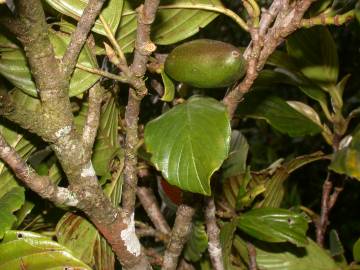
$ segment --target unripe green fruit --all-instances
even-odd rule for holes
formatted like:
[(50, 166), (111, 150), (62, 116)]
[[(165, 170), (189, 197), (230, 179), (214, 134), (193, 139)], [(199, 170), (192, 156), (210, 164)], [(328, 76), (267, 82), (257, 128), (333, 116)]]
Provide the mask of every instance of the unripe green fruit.
[(229, 86), (244, 76), (246, 69), (246, 62), (241, 53), (237, 48), (230, 44), (219, 41), (206, 39), (200, 39), (185, 43), (177, 47), (170, 53), (165, 62), (165, 72), (171, 77), (179, 82), (183, 82), (195, 87), (202, 88), (216, 88)]

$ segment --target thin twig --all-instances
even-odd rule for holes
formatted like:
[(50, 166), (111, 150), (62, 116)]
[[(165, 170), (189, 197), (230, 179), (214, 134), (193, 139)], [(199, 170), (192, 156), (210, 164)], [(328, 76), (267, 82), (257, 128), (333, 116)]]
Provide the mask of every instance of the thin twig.
[(163, 265), (162, 270), (175, 270), (178, 263), (179, 257), (190, 234), (192, 230), (192, 219), (195, 213), (195, 209), (194, 208), (184, 204), (183, 204), (178, 207), (176, 214), (174, 226), (173, 225), (170, 241), (165, 252)]
[(100, 121), (100, 117), (101, 105), (104, 91), (99, 82), (97, 82), (89, 91), (89, 95), (88, 99), (89, 107), (87, 114), (85, 123), (82, 134), (82, 139), (85, 149), (92, 149), (94, 144), (98, 128)]
[(88, 35), (91, 29), (94, 24), (96, 19), (100, 13), (103, 5), (107, 0), (89, 0), (88, 4), (84, 10), (75, 30), (71, 36), (71, 40), (65, 53), (62, 59), (62, 66), (66, 78), (69, 78), (73, 72), (75, 68), (76, 63), (81, 50), (85, 43)]
[(170, 234), (171, 230), (166, 220), (162, 214), (157, 202), (156, 198), (151, 188), (143, 187), (138, 187), (137, 190), (137, 195), (144, 209), (149, 217), (156, 228), (158, 230), (164, 234)]
[(215, 270), (224, 270), (224, 266), (222, 254), (222, 250), (220, 242), (220, 230), (217, 225), (215, 213), (216, 213), (216, 209), (214, 200), (213, 196), (206, 199), (206, 203), (205, 216), (206, 226), (208, 238), (208, 249), (213, 268)]
[(334, 25), (339, 26), (348, 22), (355, 18), (355, 10), (351, 10), (347, 12), (346, 13), (333, 16), (329, 16), (325, 14), (322, 14), (318, 16), (307, 19), (302, 19), (301, 22), (301, 26), (307, 28), (318, 25)]
[(256, 253), (256, 251), (255, 246), (248, 242), (247, 241), (247, 246), (249, 257), (249, 270), (257, 270)]
[(331, 195), (331, 192), (333, 188), (333, 183), (331, 178), (330, 180), (331, 174), (332, 173), (329, 173), (326, 180), (324, 182), (322, 190), (321, 208), (321, 212), (320, 219), (315, 223), (316, 227), (316, 240), (318, 245), (322, 247), (324, 246), (325, 233), (329, 224), (329, 215), (332, 208), (333, 208), (340, 193), (343, 189), (342, 187), (335, 187), (333, 192)]
[(4, 137), (0, 133), (0, 159), (4, 161), (13, 171), (17, 177), (19, 179), (27, 186), (42, 197), (60, 205), (76, 206), (79, 202), (75, 194), (71, 193), (67, 188), (58, 187), (57, 185), (53, 184), (49, 177), (45, 176), (41, 176), (36, 173), (34, 169), (27, 165), (25, 161), (21, 158), (14, 148), (13, 148), (6, 142)]
[(76, 67), (82, 70), (86, 71), (90, 73), (96, 74), (110, 79), (125, 83), (128, 83), (128, 80), (123, 76), (114, 74), (106, 71), (91, 67), (88, 67), (81, 64), (76, 64)]

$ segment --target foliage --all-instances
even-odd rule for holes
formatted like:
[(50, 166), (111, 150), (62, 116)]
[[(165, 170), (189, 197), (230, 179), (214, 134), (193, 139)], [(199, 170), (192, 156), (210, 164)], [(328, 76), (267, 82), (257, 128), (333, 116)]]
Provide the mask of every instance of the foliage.
[[(174, 217), (166, 204), (171, 193), (159, 188), (160, 181), (167, 181), (172, 192), (198, 210), (182, 256), (197, 269), (210, 269), (211, 240), (201, 205), (209, 195), (215, 198), (217, 223), (220, 229), (220, 240), (225, 269), (247, 269), (249, 265), (249, 242), (254, 246), (258, 269), (287, 270), (323, 269), (360, 269), (360, 220), (355, 208), (359, 204), (360, 156), (360, 131), (358, 117), (360, 111), (359, 78), (360, 1), (323, 0), (313, 4), (305, 16), (304, 26), (286, 39), (268, 59), (248, 93), (244, 95), (233, 117), (223, 99), (236, 84), (215, 89), (201, 89), (174, 80), (164, 70), (165, 57), (178, 45), (188, 40), (211, 38), (230, 42), (235, 46), (249, 44), (248, 26), (252, 23), (259, 23), (248, 14), (249, 6), (267, 8), (272, 1), (162, 0), (150, 32), (152, 40), (157, 46), (157, 53), (151, 55), (145, 76), (136, 76), (149, 90), (140, 107), (139, 127), (135, 128), (140, 140), (131, 150), (137, 152), (136, 158), (129, 153), (129, 124), (127, 118), (131, 97), (139, 98), (132, 89), (127, 96), (128, 82), (133, 88), (136, 83), (124, 80), (124, 72), (116, 61), (129, 61), (134, 58), (138, 8), (143, 1), (109, 0), (92, 28), (89, 41), (82, 48), (65, 97), (69, 96), (76, 130), (80, 135), (86, 124), (92, 86), (99, 85), (103, 88), (99, 122), (90, 158), (100, 187), (113, 206), (119, 206), (123, 198), (123, 185), (129, 164), (133, 161), (141, 185), (153, 190), (158, 204), (163, 203), (163, 215), (171, 225)], [(0, 269), (122, 269), (115, 262), (116, 257), (110, 244), (98, 229), (102, 224), (93, 224), (80, 212), (66, 206), (50, 204), (26, 187), (5, 163), (0, 162)], [(17, 107), (33, 115), (44, 113), (35, 81), (36, 74), (30, 68), (28, 52), (12, 33), (0, 27), (0, 94), (6, 93)], [(32, 122), (20, 127), (9, 119), (4, 100), (0, 99), (0, 132), (10, 146), (41, 176), (47, 176), (59, 187), (68, 186), (67, 173), (57, 150), (52, 143), (32, 134)], [(58, 60), (66, 53), (72, 35), (88, 1), (82, 0), (43, 0), (49, 36)], [(137, 234), (150, 257), (163, 256), (170, 232), (161, 231), (150, 216), (146, 205), (141, 208), (136, 205), (135, 213)], [(330, 216), (324, 217), (323, 181), (331, 181), (333, 190), (329, 194), (330, 202), (335, 202), (334, 194), (343, 190)], [(176, 67), (187, 68), (188, 75), (195, 75), (191, 62), (205, 60), (188, 54), (186, 59), (176, 59)], [(323, 233), (328, 242), (323, 246), (316, 244), (316, 232), (323, 217), (326, 225)], [(325, 24), (342, 24), (343, 13), (358, 19), (338, 27), (329, 27)], [(212, 62), (210, 77), (224, 77), (216, 63)], [(10, 12), (7, 7), (11, 1), (0, 1), (0, 17)], [(321, 24), (316, 26), (305, 24), (311, 16), (315, 20), (322, 17)], [(208, 64), (198, 63), (207, 73)], [(329, 233), (326, 229), (328, 217), (331, 221)], [(210, 50), (204, 51), (213, 62)], [(231, 74), (240, 79), (244, 74)], [(200, 85), (207, 85), (209, 77), (205, 81)], [(113, 48), (115, 56), (108, 52)], [(241, 73), (246, 65), (241, 64)]]

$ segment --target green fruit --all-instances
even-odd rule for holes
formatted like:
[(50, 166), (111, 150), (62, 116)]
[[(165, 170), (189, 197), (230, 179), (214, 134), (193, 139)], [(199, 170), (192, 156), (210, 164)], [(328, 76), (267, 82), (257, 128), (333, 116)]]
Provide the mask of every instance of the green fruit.
[(214, 40), (200, 39), (185, 43), (177, 47), (170, 53), (165, 62), (165, 71), (169, 76), (178, 81), (183, 82), (195, 87), (202, 88), (216, 88), (229, 86), (244, 76), (246, 69), (246, 63), (239, 49), (230, 44)]

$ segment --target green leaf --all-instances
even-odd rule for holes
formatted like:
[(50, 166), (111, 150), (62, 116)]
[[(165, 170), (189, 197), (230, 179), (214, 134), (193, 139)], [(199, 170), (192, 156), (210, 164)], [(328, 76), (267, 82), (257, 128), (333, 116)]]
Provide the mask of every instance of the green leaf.
[(174, 99), (175, 93), (175, 87), (173, 81), (168, 77), (164, 71), (163, 69), (161, 72), (161, 76), (163, 81), (164, 87), (164, 93), (161, 99), (161, 100), (166, 102), (170, 102)]
[(222, 166), (222, 178), (225, 179), (231, 176), (243, 174), (246, 170), (246, 162), (248, 154), (249, 146), (246, 139), (239, 130), (233, 130), (231, 134), (230, 151), (228, 157), (224, 162)]
[[(35, 145), (28, 139), (34, 137), (28, 136), (29, 134), (20, 128), (16, 125), (9, 122), (2, 118), (0, 125), (0, 132), (10, 146), (12, 146), (22, 158), (26, 160), (31, 154), (35, 149)], [(6, 201), (14, 199), (17, 193), (17, 196), (24, 196), (23, 194), (24, 192), (20, 186), (18, 181), (12, 172), (1, 160), (0, 163), (0, 198), (6, 198)], [(40, 101), (27, 95), (18, 89), (15, 89), (9, 93), (17, 106), (25, 108), (30, 111), (36, 113), (39, 108)], [(18, 203), (13, 205), (15, 211), (16, 210), (19, 209)], [(0, 234), (0, 239), (2, 236), (3, 230)], [(8, 213), (4, 212), (9, 218)], [(0, 222), (1, 224), (2, 218), (1, 217)], [(21, 189), (21, 195), (19, 190)], [(4, 218), (4, 224), (6, 219)], [(7, 226), (6, 229), (10, 229)], [(4, 229), (6, 227), (1, 227)]]
[[(195, 1), (189, 0), (162, 0), (154, 23), (152, 26), (152, 39), (156, 44), (165, 45), (176, 43), (189, 37), (197, 33), (200, 29), (204, 27), (219, 15), (215, 12), (203, 10), (203, 6), (214, 7), (223, 7), (221, 1), (217, 0), (199, 0)], [(118, 32), (116, 37), (120, 45), (124, 52), (132, 52), (134, 45), (136, 34), (137, 23), (136, 20), (136, 7), (138, 7), (142, 1), (136, 0), (125, 0), (124, 10)], [(187, 5), (192, 7), (192, 9), (174, 8), (178, 5)]]
[(330, 252), (332, 257), (344, 255), (344, 249), (339, 237), (339, 236), (336, 230), (332, 229), (329, 234), (329, 240)]
[[(308, 238), (308, 243), (305, 247), (299, 248), (289, 244), (278, 244), (258, 243), (260, 242), (253, 243), (256, 248), (256, 261), (259, 269), (274, 270), (339, 270), (339, 267), (328, 254), (325, 250), (319, 247), (315, 242)], [(246, 251), (246, 244), (240, 237), (236, 236), (234, 240), (234, 245), (236, 249), (241, 255), (244, 260), (248, 261), (248, 255)]]
[(13, 214), (16, 210), (20, 209), (24, 202), (25, 201), (24, 188), (20, 187), (14, 187), (8, 192), (2, 196), (0, 196), (0, 239), (2, 238), (5, 232), (5, 231), (9, 230), (16, 220), (16, 218)]
[[(31, 75), (24, 52), (20, 49), (15, 49), (11, 51), (0, 52), (0, 74), (1, 74), (17, 87), (21, 89), (26, 93), (35, 97), (37, 96), (36, 87)], [(71, 97), (81, 94), (92, 86), (99, 78), (98, 76), (79, 69), (75, 69), (70, 82), (69, 96)], [(49, 31), (49, 36), (57, 57), (62, 57), (70, 41), (69, 35), (63, 34), (53, 31)], [(80, 54), (78, 62), (82, 65), (89, 67), (97, 67), (96, 59), (93, 57), (87, 45), (85, 45)]]
[(355, 179), (360, 180), (360, 168), (358, 165), (360, 161), (360, 131), (357, 131), (353, 136), (352, 141), (349, 146), (342, 149), (336, 152), (333, 156), (332, 162), (329, 167), (329, 169), (334, 171), (340, 174), (345, 174), (350, 177), (357, 178)]
[(354, 261), (359, 262), (360, 262), (360, 237), (355, 243), (353, 247), (353, 253)]
[(289, 55), (295, 59), (299, 68), (306, 77), (326, 89), (327, 85), (332, 84), (336, 84), (339, 71), (338, 57), (336, 49), (336, 45), (330, 33), (326, 27), (318, 26), (307, 29), (301, 29), (297, 31), (287, 39), (287, 48)]
[(3, 241), (0, 245), (0, 270), (19, 269), (36, 269), (47, 270), (45, 269), (58, 270), (67, 269), (92, 270), (88, 266), (73, 256), (70, 251), (56, 242), (37, 234), (24, 231), (7, 231)]
[(184, 256), (188, 261), (195, 262), (199, 261), (206, 250), (208, 246), (208, 237), (206, 232), (204, 223), (199, 221), (196, 221), (193, 226), (192, 231), (184, 249)]
[[(59, 12), (63, 14), (73, 18), (79, 20), (87, 4), (88, 0), (46, 0), (47, 3)], [(123, 0), (109, 0), (105, 3), (100, 15), (102, 16), (109, 26), (113, 33), (115, 33), (119, 25), (121, 17), (123, 5)], [(92, 30), (95, 32), (106, 36), (106, 32), (99, 18), (95, 23), (95, 24)]]
[(157, 118), (149, 122), (145, 128), (145, 142), (148, 152), (152, 154), (151, 159), (157, 169), (161, 171), (166, 180), (171, 184), (192, 192), (210, 195), (211, 191), (210, 184), (210, 177), (217, 170), (228, 155), (231, 131), (230, 124), (226, 109), (220, 102), (210, 98), (196, 97), (192, 97), (186, 103), (178, 105)]
[(284, 209), (270, 208), (261, 208), (257, 209), (253, 209), (241, 215), (237, 219), (237, 225), (239, 229), (257, 239), (268, 242), (280, 243), (281, 242), (289, 242), (294, 244), (297, 246), (304, 246), (308, 244), (306, 236), (306, 232), (308, 228), (307, 219), (301, 214)]
[(92, 162), (97, 175), (103, 176), (109, 174), (110, 168), (110, 163), (115, 156), (117, 154), (121, 152), (120, 146), (118, 142), (118, 123), (119, 107), (116, 103), (115, 99), (111, 98), (102, 108), (99, 128), (98, 131), (93, 151)]
[(234, 234), (236, 230), (236, 219), (233, 219), (233, 220), (222, 225), (220, 231), (220, 241), (222, 249), (223, 260), (225, 269), (230, 270), (234, 269), (234, 268), (231, 262), (232, 244), (233, 244)]
[(324, 159), (325, 157), (322, 152), (316, 152), (314, 153), (297, 157), (284, 164), (278, 165), (275, 169), (271, 166), (263, 171), (251, 173), (254, 180), (258, 182), (263, 182), (265, 186), (265, 192), (263, 193), (264, 199), (257, 204), (256, 207), (280, 207), (284, 197), (285, 192), (285, 188), (284, 183), (287, 180), (291, 173), (309, 163)]
[(308, 134), (313, 135), (321, 131), (321, 127), (291, 107), (282, 99), (280, 97), (272, 96), (264, 91), (254, 91), (246, 95), (244, 102), (241, 103), (236, 113), (242, 117), (247, 117), (266, 120), (269, 124), (279, 131), (287, 134), (293, 137), (303, 136)]

